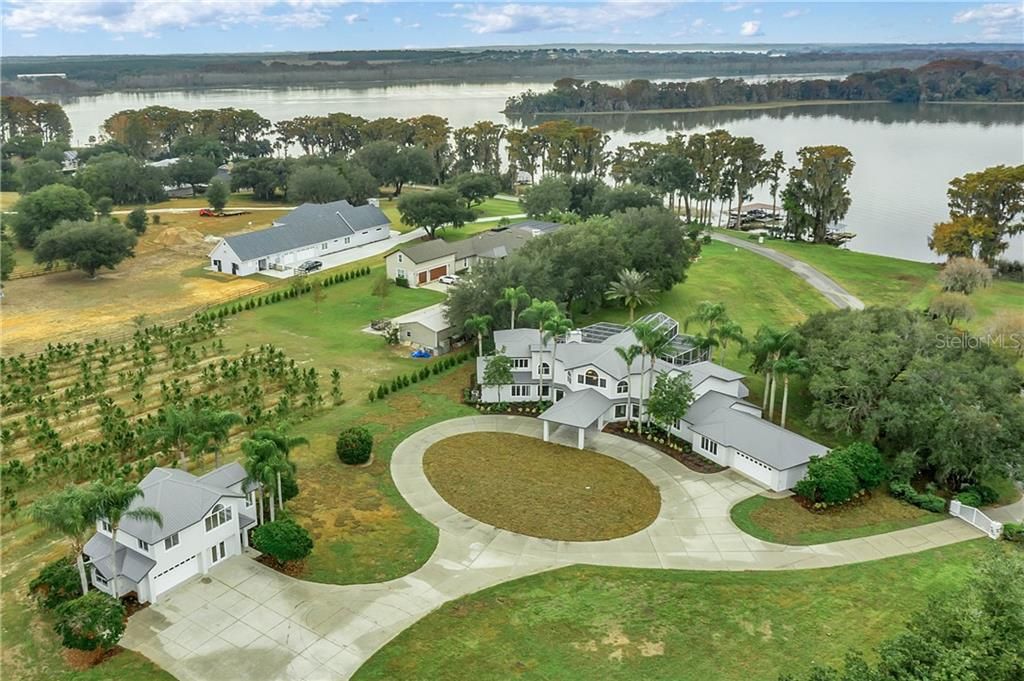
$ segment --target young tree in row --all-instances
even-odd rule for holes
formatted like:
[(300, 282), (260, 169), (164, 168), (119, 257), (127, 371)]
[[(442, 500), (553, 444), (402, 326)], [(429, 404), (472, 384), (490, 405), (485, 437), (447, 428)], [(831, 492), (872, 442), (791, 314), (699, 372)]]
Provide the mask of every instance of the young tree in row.
[(140, 236), (145, 233), (149, 222), (149, 217), (145, 207), (137, 207), (130, 212), (126, 218), (125, 225)]

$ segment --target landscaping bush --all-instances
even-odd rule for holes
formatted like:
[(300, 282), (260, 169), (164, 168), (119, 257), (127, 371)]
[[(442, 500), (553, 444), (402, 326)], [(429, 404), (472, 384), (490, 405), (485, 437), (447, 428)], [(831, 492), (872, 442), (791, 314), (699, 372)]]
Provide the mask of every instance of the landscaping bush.
[(956, 499), (962, 504), (974, 507), (980, 507), (983, 503), (982, 498), (976, 492), (970, 491), (965, 491), (956, 495)]
[(890, 483), (890, 492), (895, 498), (900, 499), (928, 511), (938, 513), (944, 512), (946, 506), (946, 502), (942, 497), (929, 493), (918, 493), (908, 482), (895, 481)]
[(857, 442), (832, 452), (831, 457), (839, 457), (847, 464), (856, 477), (863, 489), (873, 489), (879, 486), (886, 478), (887, 473), (882, 455), (877, 448), (866, 442)]
[(842, 457), (827, 456), (825, 457), (811, 457), (806, 477), (797, 483), (793, 490), (799, 495), (813, 502), (823, 502), (827, 504), (838, 504), (849, 500), (859, 491), (859, 486), (857, 477)]
[(1011, 542), (1024, 544), (1024, 523), (1006, 523), (1003, 527), (1003, 532), (1002, 537), (1006, 540)]
[(963, 491), (972, 493), (978, 496), (982, 505), (987, 505), (995, 503), (999, 500), (999, 493), (991, 487), (986, 485), (972, 485)]
[(286, 502), (294, 498), (298, 495), (299, 491), (298, 485), (293, 472), (288, 472), (281, 475), (281, 498)]
[(126, 610), (122, 604), (110, 596), (99, 591), (92, 591), (80, 597), (62, 604), (56, 610), (57, 619), (54, 626), (65, 647), (78, 650), (91, 651), (99, 649), (108, 649), (117, 644), (124, 632), (126, 620)]
[(364, 427), (358, 426), (341, 432), (338, 437), (336, 445), (336, 454), (343, 463), (351, 465), (363, 464), (369, 461), (372, 450), (373, 440), (371, 433)]
[(37, 576), (29, 584), (29, 593), (35, 597), (41, 606), (47, 609), (53, 609), (66, 602), (76, 599), (82, 595), (82, 589), (78, 570), (73, 560), (68, 558), (61, 558), (44, 566)]
[(253, 531), (253, 544), (257, 550), (272, 557), (279, 563), (283, 563), (303, 559), (309, 555), (313, 547), (313, 541), (308, 531), (290, 518), (282, 518), (275, 521), (261, 525)]

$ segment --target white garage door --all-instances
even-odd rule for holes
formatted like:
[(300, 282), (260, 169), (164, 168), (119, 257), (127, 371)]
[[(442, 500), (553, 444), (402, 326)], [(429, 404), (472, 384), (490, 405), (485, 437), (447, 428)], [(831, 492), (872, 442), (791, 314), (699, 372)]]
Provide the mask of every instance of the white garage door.
[(769, 488), (773, 488), (773, 477), (774, 469), (753, 458), (746, 455), (740, 451), (736, 451), (733, 463), (733, 467), (744, 474)]
[(198, 574), (199, 570), (199, 562), (195, 554), (170, 567), (154, 575), (151, 581), (152, 592), (155, 597), (192, 576)]

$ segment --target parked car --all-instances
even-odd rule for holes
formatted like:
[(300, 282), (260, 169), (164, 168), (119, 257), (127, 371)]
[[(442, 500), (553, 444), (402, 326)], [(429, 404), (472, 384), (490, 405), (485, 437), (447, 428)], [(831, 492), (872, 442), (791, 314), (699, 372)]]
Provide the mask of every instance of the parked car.
[(301, 263), (296, 269), (297, 272), (301, 274), (307, 274), (321, 269), (323, 265), (322, 261), (316, 260), (312, 260)]
[(459, 281), (459, 277), (455, 275), (445, 275), (439, 278), (440, 283), (447, 285), (454, 285)]

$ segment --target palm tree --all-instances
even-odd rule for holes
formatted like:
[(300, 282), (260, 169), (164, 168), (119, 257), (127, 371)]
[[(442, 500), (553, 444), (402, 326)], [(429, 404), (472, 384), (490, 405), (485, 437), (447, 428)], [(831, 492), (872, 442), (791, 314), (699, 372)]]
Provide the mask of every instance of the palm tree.
[[(718, 346), (722, 348), (722, 359), (724, 363), (727, 352), (727, 348), (730, 341), (734, 341), (740, 344), (741, 348), (746, 345), (747, 340), (743, 333), (742, 327), (737, 323), (727, 318), (715, 329), (714, 336), (718, 342)], [(714, 360), (709, 355), (709, 359)]]
[(720, 344), (715, 335), (711, 335), (695, 334), (692, 338), (693, 345), (700, 351), (708, 351), (708, 356), (710, 362), (713, 358), (714, 348), (719, 347)]
[(179, 460), (183, 465), (192, 447), (191, 436), (194, 432), (194, 412), (190, 409), (186, 409), (171, 405), (164, 408), (159, 415), (156, 423), (148, 429), (147, 436), (165, 452), (176, 452), (179, 456)]
[(718, 325), (725, 323), (728, 320), (725, 305), (721, 303), (713, 303), (709, 301), (704, 301), (699, 303), (694, 313), (687, 317), (684, 323), (684, 330), (688, 329), (691, 322), (696, 321), (704, 325), (708, 335), (712, 335)]
[(655, 301), (656, 290), (652, 282), (647, 274), (633, 269), (625, 268), (618, 273), (618, 280), (611, 283), (604, 296), (609, 300), (619, 300), (629, 311), (629, 322), (633, 323), (635, 316), (635, 309), (639, 306), (651, 304)]
[(193, 457), (197, 457), (212, 450), (215, 456), (215, 467), (219, 467), (219, 459), (222, 447), (228, 440), (232, 427), (242, 422), (243, 418), (237, 413), (229, 411), (218, 411), (205, 414), (201, 424), (196, 423), (200, 430), (187, 434), (185, 439), (190, 443)]
[(557, 304), (553, 301), (541, 301), (540, 299), (534, 298), (529, 308), (523, 311), (522, 316), (536, 323), (539, 331), (543, 330), (544, 322), (560, 313)]
[(765, 380), (762, 409), (768, 409), (769, 419), (773, 416), (776, 386), (774, 364), (786, 353), (795, 348), (796, 336), (792, 330), (780, 331), (767, 326), (762, 326), (757, 333), (751, 350), (754, 356), (752, 367), (755, 371), (764, 372)]
[(632, 373), (631, 369), (633, 362), (643, 353), (643, 348), (639, 345), (634, 344), (624, 347), (616, 347), (615, 350), (627, 367), (627, 412), (627, 425), (631, 424), (632, 416), (631, 405), (632, 399), (631, 395), (632, 391)]
[(773, 366), (773, 371), (783, 376), (783, 393), (780, 422), (780, 424), (784, 429), (786, 422), (788, 401), (789, 381), (791, 376), (804, 376), (808, 373), (809, 369), (807, 361), (795, 352), (790, 352), (789, 354), (775, 362)]
[(464, 328), (467, 332), (476, 335), (478, 342), (478, 355), (483, 357), (483, 348), (482, 344), (484, 335), (488, 333), (491, 327), (493, 320), (490, 315), (474, 315), (464, 322)]
[(71, 547), (79, 573), (83, 596), (88, 590), (88, 583), (83, 556), (83, 552), (87, 534), (94, 528), (97, 519), (94, 500), (87, 490), (70, 485), (60, 491), (50, 494), (35, 501), (30, 508), (31, 518), (51, 530), (64, 535)]
[[(643, 353), (649, 357), (649, 365), (647, 369), (647, 394), (653, 388), (654, 370), (657, 357), (661, 354), (671, 342), (671, 338), (663, 331), (655, 328), (647, 323), (634, 323), (632, 328), (637, 341), (643, 349)], [(642, 435), (644, 418), (646, 418), (644, 381), (645, 375), (641, 374), (641, 388), (640, 401), (641, 411), (639, 423), (639, 431)]]
[(547, 344), (548, 340), (552, 340), (552, 359), (551, 363), (552, 381), (554, 377), (555, 363), (557, 351), (557, 338), (563, 336), (573, 329), (572, 321), (560, 314), (558, 314), (546, 320), (543, 324), (542, 339), (541, 364), (538, 368), (540, 377), (540, 385), (538, 397), (538, 401), (543, 400), (543, 347)]
[(119, 597), (117, 589), (118, 579), (116, 561), (117, 535), (120, 524), (125, 518), (140, 521), (149, 520), (163, 527), (162, 516), (155, 508), (143, 506), (131, 508), (134, 502), (145, 494), (138, 486), (123, 480), (119, 480), (112, 483), (94, 483), (88, 493), (92, 495), (96, 517), (105, 519), (111, 528), (112, 550), (111, 554), (112, 594), (115, 599)]
[(515, 287), (507, 287), (503, 289), (501, 303), (509, 306), (511, 315), (511, 329), (515, 329), (516, 323), (516, 314), (518, 309), (525, 305), (529, 305), (532, 300), (524, 286), (517, 286)]
[[(285, 471), (295, 473), (295, 464), (289, 460), (290, 451), (293, 447), (310, 444), (307, 438), (300, 436), (291, 436), (286, 433), (286, 425), (282, 424), (276, 429), (261, 429), (254, 432), (252, 438), (258, 440), (265, 440), (273, 442), (286, 463)], [(276, 480), (278, 503), (282, 510), (284, 505), (281, 481), (281, 467), (277, 467)]]
[(271, 523), (276, 519), (274, 487), (279, 473), (288, 470), (289, 463), (285, 460), (276, 443), (267, 439), (248, 439), (243, 441), (241, 446), (246, 458), (244, 465), (247, 475), (247, 483), (259, 483), (262, 487), (260, 498), (260, 504), (257, 509), (257, 513), (261, 515), (259, 522), (263, 523), (267, 515), (264, 505), (267, 501), (263, 491), (271, 490), (269, 497), (269, 514)]

